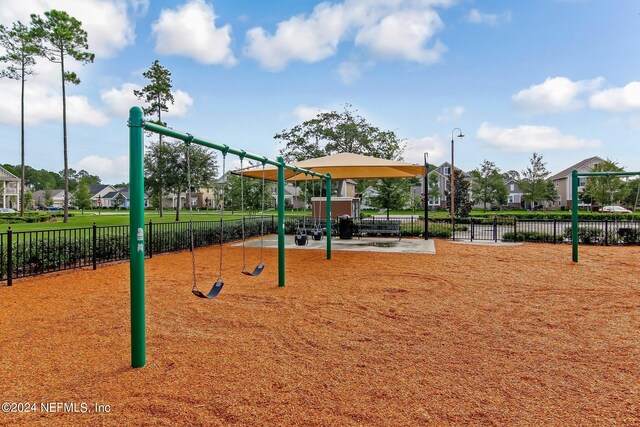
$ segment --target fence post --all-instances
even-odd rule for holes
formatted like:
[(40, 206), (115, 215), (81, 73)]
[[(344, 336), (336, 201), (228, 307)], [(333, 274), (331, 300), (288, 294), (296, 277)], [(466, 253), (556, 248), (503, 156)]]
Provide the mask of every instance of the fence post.
[(605, 218), (605, 246), (607, 246), (609, 245), (608, 240), (609, 229), (608, 224), (608, 218)]
[(13, 260), (12, 235), (13, 233), (11, 227), (8, 227), (7, 232), (7, 286), (12, 286), (13, 270)]
[(412, 214), (411, 219), (411, 235), (413, 238), (414, 228), (414, 219)]
[(494, 216), (494, 225), (493, 230), (494, 238), (494, 242), (497, 242), (497, 217)]
[(153, 254), (153, 224), (151, 218), (149, 221), (148, 244), (147, 247), (149, 255), (149, 258), (152, 258)]
[(95, 222), (94, 221), (92, 228), (92, 258), (93, 270), (96, 270), (97, 266), (97, 227)]
[(274, 232), (275, 228), (275, 217), (273, 214), (271, 217), (271, 232)]
[(471, 217), (471, 230), (470, 232), (471, 240), (473, 243), (474, 235), (474, 226), (473, 217)]
[(557, 218), (554, 218), (553, 229), (553, 243), (556, 244), (557, 242)]
[(514, 242), (517, 242), (517, 217), (514, 217), (514, 226), (513, 230), (514, 234)]

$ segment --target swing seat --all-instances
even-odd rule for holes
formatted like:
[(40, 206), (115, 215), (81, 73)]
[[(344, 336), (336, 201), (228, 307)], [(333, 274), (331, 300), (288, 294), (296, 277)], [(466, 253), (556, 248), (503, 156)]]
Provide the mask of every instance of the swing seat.
[(252, 273), (251, 271), (244, 270), (243, 269), (242, 274), (250, 276), (257, 276), (261, 274), (265, 267), (262, 262), (257, 266), (256, 266)]
[(296, 234), (294, 240), (296, 245), (299, 246), (303, 246), (308, 244), (308, 238), (307, 234)]
[(219, 281), (216, 281), (211, 289), (207, 294), (203, 294), (200, 290), (196, 289), (192, 289), (192, 293), (196, 296), (200, 298), (208, 299), (212, 299), (218, 296), (224, 284), (222, 280), (217, 280)]
[(313, 241), (321, 241), (323, 236), (323, 232), (320, 230), (315, 230), (311, 233)]

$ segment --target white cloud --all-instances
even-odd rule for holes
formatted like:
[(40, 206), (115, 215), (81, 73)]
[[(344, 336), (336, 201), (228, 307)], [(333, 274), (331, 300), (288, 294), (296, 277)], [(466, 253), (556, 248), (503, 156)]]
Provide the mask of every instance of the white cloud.
[(362, 73), (360, 67), (357, 63), (348, 61), (340, 63), (337, 70), (343, 83), (348, 85), (353, 83), (361, 77)]
[(307, 106), (302, 104), (295, 107), (292, 113), (295, 118), (297, 122), (302, 122), (310, 120), (316, 118), (320, 114), (329, 112), (329, 110), (318, 107)]
[[(134, 90), (140, 90), (142, 86), (132, 83), (124, 83), (118, 88), (111, 88), (102, 92), (101, 97), (102, 101), (111, 113), (117, 117), (128, 117), (129, 109), (133, 106), (142, 106), (143, 102), (136, 97), (133, 93)], [(183, 116), (187, 113), (189, 108), (193, 105), (193, 100), (189, 94), (181, 90), (176, 90), (172, 92), (174, 99), (174, 104), (169, 104), (169, 111), (164, 113), (164, 117), (174, 117)]]
[[(62, 122), (62, 96), (55, 90), (49, 86), (34, 82), (30, 82), (25, 87), (25, 122), (30, 125), (35, 125), (46, 122)], [(93, 126), (105, 126), (108, 121), (108, 116), (91, 104), (86, 96), (67, 95), (67, 120), (69, 124), (81, 124)], [(5, 101), (0, 104), (0, 123), (15, 125), (20, 125), (20, 83), (14, 80), (0, 79), (0, 91)]]
[(512, 100), (522, 109), (529, 112), (540, 113), (560, 112), (574, 110), (583, 106), (585, 102), (578, 97), (583, 94), (595, 91), (603, 84), (604, 78), (600, 77), (588, 80), (573, 81), (566, 77), (549, 77), (542, 83), (522, 90), (512, 96)]
[(640, 109), (640, 81), (634, 81), (621, 88), (613, 88), (601, 91), (596, 93), (590, 98), (589, 103), (590, 107), (596, 109), (614, 112), (624, 112), (638, 110)]
[[(30, 15), (34, 13), (43, 16), (44, 12), (52, 9), (63, 10), (82, 22), (82, 26), (88, 34), (88, 40), (89, 50), (99, 57), (107, 57), (112, 56), (118, 51), (135, 41), (135, 26), (128, 16), (128, 2), (123, 0), (24, 0), (22, 1), (3, 1), (0, 10), (0, 23), (9, 26), (15, 21), (19, 20), (27, 24), (30, 20)], [(144, 7), (145, 0), (134, 0), (132, 4), (136, 8)]]
[(452, 107), (443, 108), (442, 112), (436, 119), (437, 122), (449, 122), (454, 121), (460, 118), (464, 113), (466, 109), (462, 106), (456, 106)]
[(579, 138), (575, 136), (562, 134), (557, 128), (546, 126), (526, 125), (522, 125), (515, 128), (506, 128), (494, 127), (485, 122), (483, 122), (477, 132), (476, 137), (480, 140), (484, 141), (490, 147), (506, 151), (519, 152), (530, 152), (552, 150), (573, 150), (599, 147), (601, 144), (599, 140), (590, 140)]
[(413, 9), (394, 13), (384, 17), (374, 25), (363, 28), (358, 32), (355, 40), (356, 46), (364, 46), (376, 56), (386, 59), (402, 59), (426, 64), (438, 62), (446, 49), (444, 45), (437, 40), (431, 48), (426, 46), (427, 42), (444, 26), (438, 14), (432, 10), (417, 11)]
[(511, 22), (511, 12), (506, 12), (501, 14), (487, 13), (480, 12), (479, 10), (474, 8), (469, 11), (465, 18), (466, 21), (471, 23), (478, 24), (484, 24), (492, 26), (496, 26), (504, 22)]
[(152, 29), (156, 39), (155, 51), (160, 54), (185, 56), (204, 64), (223, 64), (231, 67), (237, 62), (231, 50), (231, 26), (227, 24), (219, 28), (215, 25), (216, 17), (213, 6), (202, 0), (191, 0), (176, 9), (163, 9), (157, 22), (153, 24)]
[(71, 167), (77, 170), (84, 170), (93, 175), (98, 175), (103, 182), (124, 182), (128, 181), (129, 167), (129, 156), (120, 156), (112, 159), (93, 155), (84, 158), (73, 164)]
[(263, 27), (255, 27), (246, 32), (247, 44), (245, 48), (245, 54), (259, 62), (263, 68), (273, 71), (283, 70), (290, 62), (297, 61), (311, 63), (320, 61), (336, 54), (340, 43), (351, 40), (358, 46), (363, 47), (375, 57), (385, 59), (398, 59), (424, 63), (432, 63), (438, 61), (446, 48), (438, 41), (433, 42), (431, 47), (428, 46), (436, 32), (443, 28), (442, 20), (432, 8), (450, 6), (453, 1), (403, 0), (346, 0), (340, 3), (323, 2), (316, 6), (309, 15), (302, 14), (294, 16), (277, 24), (276, 32), (269, 34)]
[(406, 142), (407, 144), (403, 155), (405, 162), (411, 163), (422, 164), (424, 163), (424, 153), (428, 153), (428, 162), (431, 164), (440, 164), (446, 160), (448, 141), (444, 138), (435, 135), (418, 138), (409, 138)]

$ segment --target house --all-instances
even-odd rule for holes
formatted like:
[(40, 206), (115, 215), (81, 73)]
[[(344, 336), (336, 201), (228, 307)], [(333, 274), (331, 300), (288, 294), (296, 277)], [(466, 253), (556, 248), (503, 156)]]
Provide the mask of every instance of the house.
[(0, 201), (2, 208), (8, 208), (17, 209), (20, 204), (20, 195), (21, 179), (0, 166), (0, 179), (2, 187), (2, 197)]
[(514, 178), (505, 179), (505, 183), (507, 187), (508, 193), (507, 207), (512, 208), (522, 208), (523, 204), (523, 193), (518, 184), (517, 180), (513, 179)]
[[(64, 205), (64, 189), (55, 189), (51, 190), (40, 190), (33, 192), (33, 202), (34, 206), (45, 207), (49, 206), (62, 208)], [(47, 204), (46, 198), (47, 192), (51, 199), (51, 203)]]
[(111, 207), (110, 203), (111, 199), (109, 201), (105, 200), (105, 196), (110, 193), (116, 192), (117, 190), (114, 186), (101, 184), (96, 185), (92, 185), (89, 187), (89, 191), (91, 194), (91, 201), (92, 207), (98, 208), (103, 207)]
[[(447, 201), (445, 195), (447, 190), (449, 190), (450, 184), (451, 165), (449, 162), (445, 162), (438, 166), (430, 164), (429, 167), (429, 171), (427, 177), (427, 191), (429, 191), (429, 178), (433, 175), (437, 176), (439, 195), (437, 198), (429, 197), (428, 204), (430, 208), (439, 209), (444, 209), (447, 205)], [(412, 194), (414, 193), (422, 195), (424, 191), (424, 176), (421, 180), (421, 186), (412, 188)], [(469, 175), (463, 172), (464, 179), (470, 179)], [(458, 167), (456, 170), (462, 172)]]
[[(557, 173), (550, 178), (553, 182), (559, 196), (558, 202), (550, 202), (549, 207), (553, 207), (555, 206), (559, 208), (563, 206), (567, 208), (571, 208), (572, 201), (571, 198), (571, 175), (573, 170), (576, 169), (580, 173), (590, 172), (596, 165), (605, 161), (605, 160), (597, 156), (595, 156), (583, 160)], [(580, 177), (579, 182), (578, 193), (582, 192), (586, 184), (586, 177)]]

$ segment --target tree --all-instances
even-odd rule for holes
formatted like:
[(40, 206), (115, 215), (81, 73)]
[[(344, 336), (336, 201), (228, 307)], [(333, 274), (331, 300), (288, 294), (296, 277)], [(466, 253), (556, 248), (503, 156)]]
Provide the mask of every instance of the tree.
[(378, 194), (372, 197), (373, 202), (376, 206), (387, 210), (387, 219), (389, 219), (391, 209), (403, 209), (409, 200), (410, 186), (409, 182), (405, 179), (398, 179), (389, 178), (385, 179), (380, 179), (375, 186), (377, 193)]
[(370, 123), (347, 103), (341, 113), (335, 111), (320, 113), (314, 118), (275, 135), (274, 138), (285, 145), (280, 154), (288, 161), (296, 161), (344, 152), (361, 154), (383, 158), (401, 160), (405, 144), (403, 140), (398, 138), (394, 132), (381, 130)]
[(119, 193), (113, 198), (112, 202), (112, 206), (117, 209), (120, 209), (120, 207), (124, 206), (124, 205), (126, 201), (125, 197), (120, 193)]
[(627, 187), (626, 196), (623, 200), (624, 205), (629, 207), (633, 207), (634, 212), (640, 204), (640, 178), (636, 178), (627, 181), (626, 186)]
[(438, 173), (434, 172), (428, 175), (428, 200), (434, 200), (434, 202), (439, 202), (440, 194), (440, 179)]
[(44, 198), (45, 206), (52, 206), (53, 202), (52, 194), (51, 193), (50, 189), (46, 189), (44, 194)]
[[(168, 112), (168, 103), (174, 104), (174, 98), (171, 92), (172, 87), (170, 71), (161, 65), (158, 60), (155, 60), (147, 71), (143, 72), (143, 76), (151, 82), (139, 90), (134, 90), (134, 95), (139, 99), (143, 100), (146, 104), (143, 109), (145, 117), (155, 117), (154, 122), (161, 125), (166, 125), (162, 120), (162, 112)], [(162, 150), (158, 151), (159, 156), (156, 160), (158, 169), (164, 173), (159, 173), (156, 191), (162, 201), (163, 187), (164, 187), (163, 174), (167, 172)], [(161, 201), (159, 207), (159, 211), (160, 217), (163, 217), (163, 205)], [(159, 134), (158, 144), (163, 145), (163, 136)]]
[[(193, 144), (188, 148), (183, 141), (169, 141), (162, 144), (154, 144), (145, 156), (145, 178), (150, 184), (151, 188), (158, 188), (157, 183), (162, 181), (166, 189), (177, 193), (178, 203), (176, 211), (176, 221), (180, 220), (180, 202), (182, 194), (189, 193), (186, 200), (189, 200), (192, 192), (197, 191), (201, 187), (211, 185), (217, 172), (216, 162), (211, 150)], [(187, 149), (190, 149), (190, 170), (192, 188), (188, 190), (187, 163)], [(157, 161), (161, 155), (167, 167), (161, 170)], [(155, 193), (157, 197), (162, 193)]]
[[(456, 169), (455, 172), (454, 192), (455, 190), (455, 210), (454, 215), (460, 217), (465, 217), (469, 215), (472, 209), (472, 203), (469, 198), (469, 191), (470, 183), (464, 176), (461, 170)], [(450, 186), (446, 186), (445, 195), (447, 202), (447, 209), (451, 211), (451, 197)]]
[(503, 176), (493, 162), (484, 160), (480, 167), (472, 171), (471, 175), (473, 179), (471, 186), (472, 193), (476, 201), (483, 203), (483, 209), (486, 213), (487, 205), (496, 204), (502, 205), (504, 201), (505, 196), (508, 192)]
[(24, 194), (25, 206), (33, 206), (33, 192), (29, 190), (26, 190)]
[(82, 214), (84, 215), (84, 209), (88, 209), (91, 208), (92, 201), (91, 199), (91, 195), (88, 184), (81, 182), (76, 190), (73, 194), (73, 204), (78, 208), (82, 210)]
[(25, 122), (24, 118), (25, 106), (24, 100), (26, 76), (35, 74), (33, 67), (36, 62), (35, 57), (40, 54), (38, 47), (34, 40), (33, 32), (26, 26), (19, 21), (15, 22), (10, 30), (0, 24), (0, 45), (5, 51), (4, 55), (0, 57), (0, 62), (8, 63), (6, 68), (0, 72), (0, 77), (16, 80), (20, 80), (21, 84), (21, 162), (20, 215), (23, 216), (25, 207)]
[(521, 178), (518, 182), (519, 187), (523, 194), (524, 201), (533, 204), (544, 201), (549, 199), (549, 190), (550, 190), (547, 178), (551, 173), (547, 170), (542, 155), (538, 155), (537, 153), (534, 153), (530, 159), (530, 166), (526, 169), (522, 171)]
[(79, 84), (80, 80), (75, 72), (65, 71), (65, 58), (69, 57), (84, 64), (94, 61), (95, 55), (88, 51), (87, 34), (80, 21), (70, 16), (65, 11), (51, 10), (45, 13), (45, 20), (36, 14), (31, 14), (31, 19), (34, 37), (40, 49), (40, 54), (53, 63), (59, 63), (61, 71), (62, 102), (63, 110), (63, 137), (64, 175), (64, 213), (63, 222), (68, 222), (69, 183), (68, 168), (68, 155), (66, 109), (66, 83)]
[[(584, 196), (592, 198), (599, 206), (609, 205), (613, 205), (625, 199), (628, 189), (624, 181), (618, 176), (592, 176), (587, 177), (584, 192)], [(614, 161), (608, 159), (592, 167), (591, 172), (620, 172), (624, 170)]]

